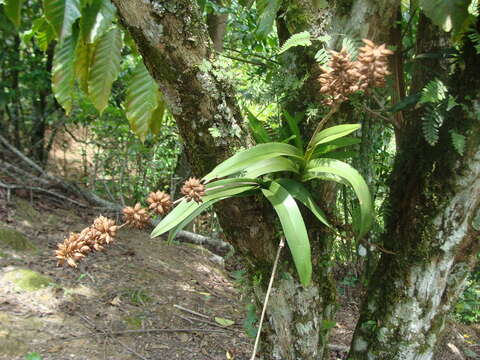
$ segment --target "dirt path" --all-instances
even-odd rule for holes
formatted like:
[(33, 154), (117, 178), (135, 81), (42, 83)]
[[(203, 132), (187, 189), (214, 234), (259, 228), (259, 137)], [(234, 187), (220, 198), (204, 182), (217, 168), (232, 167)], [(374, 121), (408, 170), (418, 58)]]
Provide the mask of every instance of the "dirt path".
[[(72, 231), (79, 231), (90, 224), (96, 214), (60, 207), (53, 203), (38, 201), (33, 204), (21, 198), (14, 198), (7, 208), (0, 203), (0, 360), (24, 360), (30, 354), (32, 360), (132, 360), (136, 359), (161, 360), (179, 359), (184, 360), (240, 360), (249, 359), (252, 343), (243, 326), (248, 300), (241, 288), (223, 268), (209, 260), (211, 253), (204, 249), (187, 245), (168, 245), (160, 240), (151, 240), (147, 231), (122, 230), (118, 239), (108, 250), (88, 257), (78, 269), (57, 267), (53, 254), (56, 244)], [(330, 338), (333, 348), (330, 359), (335, 360), (346, 359), (346, 352), (357, 320), (361, 293), (351, 286), (339, 287), (342, 302)], [(455, 360), (480, 359), (480, 327), (451, 324), (435, 360)], [(228, 322), (229, 326), (223, 327), (215, 320)], [(33, 357), (35, 352), (41, 357)]]

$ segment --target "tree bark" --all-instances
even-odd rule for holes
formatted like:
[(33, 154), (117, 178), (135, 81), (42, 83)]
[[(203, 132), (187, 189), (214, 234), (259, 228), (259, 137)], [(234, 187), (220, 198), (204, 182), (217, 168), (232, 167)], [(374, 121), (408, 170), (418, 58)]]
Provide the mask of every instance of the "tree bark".
[[(466, 65), (447, 78), (448, 68), (442, 61), (431, 59), (417, 60), (411, 91), (416, 92), (434, 77), (444, 78), (451, 93), (463, 107), (458, 106), (448, 114), (440, 130), (440, 140), (433, 148), (424, 140), (421, 129), (421, 110), (417, 109), (405, 114), (404, 124), (398, 133), (398, 152), (391, 178), (390, 206), (392, 213), (387, 220), (386, 232), (383, 237), (384, 246), (396, 255), (383, 254), (378, 267), (371, 281), (352, 343), (349, 360), (373, 360), (377, 359), (402, 360), (432, 360), (435, 346), (441, 334), (447, 315), (461, 293), (480, 247), (480, 126), (474, 115), (480, 100), (478, 92), (480, 81), (475, 74), (480, 64), (480, 57), (468, 41), (461, 54)], [(439, 53), (448, 45), (446, 36), (422, 15), (418, 30), (417, 53)], [(458, 155), (452, 146), (450, 133), (453, 129), (467, 135), (467, 145), (463, 156)]]

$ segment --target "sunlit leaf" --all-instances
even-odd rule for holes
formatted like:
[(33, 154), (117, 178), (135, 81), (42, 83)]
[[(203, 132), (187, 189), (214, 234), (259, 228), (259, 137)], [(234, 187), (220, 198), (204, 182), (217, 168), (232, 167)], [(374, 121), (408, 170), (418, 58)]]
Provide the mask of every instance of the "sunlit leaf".
[(73, 102), (74, 82), (75, 75), (74, 68), (74, 57), (76, 41), (73, 36), (71, 36), (56, 44), (52, 69), (52, 87), (54, 95), (58, 102), (64, 109), (67, 114), (71, 111)]
[(258, 22), (257, 33), (262, 36), (266, 36), (272, 31), (274, 22), (276, 18), (277, 13), (280, 8), (282, 0), (257, 0), (256, 3), (257, 10), (259, 13)]
[(363, 236), (369, 229), (373, 221), (373, 207), (370, 192), (368, 186), (360, 173), (348, 164), (338, 160), (322, 158), (312, 160), (307, 164), (307, 168), (302, 179), (303, 181), (307, 181), (316, 178), (331, 180), (350, 185), (353, 189), (359, 201), (361, 214), (360, 218), (359, 237)]
[(81, 35), (84, 42), (89, 43), (95, 42), (109, 27), (114, 19), (116, 10), (115, 7), (110, 0), (96, 0), (82, 9), (82, 16), (80, 21)]
[(327, 143), (337, 139), (345, 136), (361, 128), (361, 124), (342, 124), (344, 125), (339, 125), (328, 128), (319, 132), (315, 137), (313, 143), (313, 147), (317, 146), (321, 144)]
[(302, 216), (293, 196), (284, 188), (279, 184), (273, 181), (268, 189), (262, 189), (263, 193), (273, 206), (280, 220), (284, 234), (302, 285), (307, 286), (311, 283), (312, 270), (311, 255), (310, 245), (306, 228)]
[(458, 30), (462, 28), (469, 15), (468, 9), (470, 1), (464, 0), (420, 0), (419, 4), (427, 17), (429, 17), (434, 24), (442, 28), (444, 31), (449, 32), (453, 29)]
[(275, 157), (284, 156), (295, 157), (293, 158), (303, 159), (303, 153), (292, 145), (280, 143), (269, 143), (265, 144), (261, 144), (246, 150), (240, 152), (221, 163), (203, 178), (206, 180), (228, 176), (239, 172), (259, 161)]
[(96, 44), (89, 73), (88, 92), (91, 100), (101, 114), (108, 104), (108, 100), (111, 92), (112, 84), (119, 74), (121, 57), (122, 41), (121, 31), (117, 28), (113, 28), (100, 37)]
[(88, 95), (88, 85), (89, 73), (93, 55), (95, 48), (93, 44), (89, 44), (80, 39), (77, 45), (75, 59), (75, 75), (80, 88)]
[(158, 86), (155, 81), (150, 75), (143, 62), (144, 61), (140, 61), (133, 71), (132, 76), (128, 84), (126, 92), (126, 100), (125, 105), (127, 118), (129, 121), (132, 129), (143, 142), (151, 127), (152, 114), (159, 104), (158, 99)]
[(4, 3), (4, 10), (5, 14), (16, 27), (19, 28), (21, 23), (21, 10), (24, 0), (5, 0)]
[(307, 31), (306, 31), (294, 34), (288, 39), (285, 42), (282, 46), (278, 53), (279, 54), (280, 54), (288, 50), (293, 47), (300, 46), (309, 46), (312, 44), (311, 40), (311, 36), (309, 32)]
[(57, 37), (61, 42), (72, 34), (72, 24), (81, 16), (80, 7), (80, 0), (44, 0), (44, 12), (47, 19), (56, 31)]
[(266, 159), (256, 162), (252, 165), (248, 166), (245, 170), (245, 177), (251, 178), (255, 178), (266, 174), (284, 171), (298, 173), (298, 167), (296, 163), (289, 159), (284, 157), (277, 157), (273, 158)]

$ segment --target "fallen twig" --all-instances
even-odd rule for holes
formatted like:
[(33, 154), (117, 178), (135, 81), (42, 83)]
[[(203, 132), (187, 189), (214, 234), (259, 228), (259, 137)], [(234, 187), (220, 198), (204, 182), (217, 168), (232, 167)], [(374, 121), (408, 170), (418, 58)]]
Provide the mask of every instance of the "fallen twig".
[(208, 316), (194, 311), (181, 306), (176, 304), (173, 305), (173, 306), (178, 309), (184, 311), (193, 315), (195, 315), (206, 319), (210, 319), (210, 317)]

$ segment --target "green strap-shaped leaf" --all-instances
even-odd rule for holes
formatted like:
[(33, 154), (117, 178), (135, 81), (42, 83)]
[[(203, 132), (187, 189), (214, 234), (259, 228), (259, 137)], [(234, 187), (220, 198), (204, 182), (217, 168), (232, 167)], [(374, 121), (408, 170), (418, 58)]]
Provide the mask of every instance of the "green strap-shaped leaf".
[(125, 106), (127, 119), (129, 120), (132, 130), (143, 142), (150, 129), (153, 111), (158, 107), (158, 86), (155, 81), (150, 75), (143, 62), (144, 61), (140, 61), (133, 71), (132, 76), (127, 88)]
[(5, 0), (4, 5), (4, 11), (6, 15), (18, 29), (20, 27), (21, 21), (21, 8), (24, 1), (25, 0)]
[(81, 16), (80, 7), (80, 0), (44, 0), (44, 12), (47, 19), (56, 31), (57, 37), (61, 42), (72, 34), (72, 24)]
[(32, 30), (39, 48), (45, 52), (48, 48), (50, 42), (55, 39), (55, 31), (51, 25), (44, 16), (43, 16), (33, 21), (32, 26)]
[(268, 189), (262, 189), (263, 193), (273, 206), (280, 220), (287, 243), (289, 248), (302, 285), (307, 286), (311, 283), (312, 270), (311, 255), (310, 245), (306, 228), (301, 214), (297, 204), (290, 193), (278, 183), (272, 182)]
[(303, 151), (303, 146), (304, 146), (302, 137), (298, 124), (301, 120), (303, 114), (298, 114), (294, 117), (292, 117), (286, 110), (284, 113), (288, 126), (291, 132), (295, 137), (294, 136), (294, 140), (296, 147), (300, 149), (299, 150)]
[(93, 1), (82, 9), (82, 16), (80, 21), (80, 25), (82, 40), (86, 43), (94, 43), (110, 26), (115, 16), (116, 9), (110, 0), (97, 0)]
[(260, 144), (246, 150), (240, 152), (221, 163), (203, 178), (207, 181), (218, 177), (219, 178), (231, 175), (241, 171), (259, 161), (275, 157), (284, 156), (290, 156), (302, 160), (303, 156), (302, 152), (292, 145), (280, 143), (269, 143), (265, 144)]
[(321, 144), (327, 143), (337, 139), (345, 136), (361, 128), (361, 124), (342, 124), (344, 125), (339, 125), (331, 127), (319, 132), (315, 137), (313, 144), (313, 148)]
[(174, 239), (179, 232), (199, 215), (210, 207), (215, 203), (224, 199), (225, 198), (220, 198), (206, 202), (204, 202), (197, 208), (186, 218), (180, 223), (171, 230), (170, 231), (167, 240), (169, 243), (174, 240)]
[(361, 222), (359, 232), (360, 237), (364, 235), (369, 229), (373, 221), (373, 210), (372, 201), (369, 189), (365, 181), (359, 172), (348, 164), (338, 160), (325, 158), (321, 158), (319, 159), (314, 159), (309, 162), (302, 180), (307, 181), (315, 178), (326, 179), (336, 181), (344, 184), (347, 183), (352, 187), (359, 201), (361, 214)]
[(248, 123), (253, 135), (256, 142), (257, 143), (263, 143), (272, 142), (272, 140), (270, 136), (264, 127), (261, 121), (256, 118), (247, 108), (246, 110), (248, 118)]
[(76, 43), (76, 39), (71, 36), (56, 44), (52, 69), (52, 87), (54, 95), (58, 102), (64, 109), (67, 114), (71, 111), (73, 102), (74, 82), (74, 56)]
[[(342, 137), (324, 144), (318, 145), (315, 150), (313, 154), (313, 158), (318, 157), (338, 149), (343, 147), (355, 145), (360, 143), (361, 141), (360, 139), (351, 137)], [(327, 156), (328, 158), (328, 155), (324, 155)]]
[(113, 28), (101, 36), (97, 41), (89, 73), (88, 92), (91, 100), (101, 114), (107, 105), (113, 83), (116, 79), (119, 73), (120, 69), (122, 42), (122, 38), (121, 31), (117, 28)]
[(94, 51), (95, 48), (93, 44), (89, 44), (80, 39), (77, 45), (75, 59), (75, 75), (80, 88), (84, 93), (88, 95), (88, 85), (89, 73)]
[(470, 1), (464, 0), (420, 0), (419, 3), (426, 16), (430, 18), (434, 24), (442, 28), (444, 31), (448, 32), (452, 30), (459, 30), (463, 27), (469, 16), (468, 9)]
[(317, 217), (320, 222), (329, 227), (331, 226), (323, 210), (318, 206), (310, 192), (303, 184), (295, 180), (286, 178), (275, 180), (290, 193), (294, 198), (302, 203)]
[[(151, 238), (159, 236), (173, 229), (184, 221), (189, 218), (189, 216), (202, 206), (202, 203), (199, 204), (194, 201), (187, 202), (186, 200), (183, 200), (163, 219), (151, 233)], [(257, 188), (258, 184), (251, 185), (245, 184), (241, 180), (243, 179), (238, 179), (239, 181), (237, 185), (233, 182), (228, 185), (226, 183), (216, 182), (209, 183), (206, 187), (207, 189), (207, 194), (202, 197), (202, 202), (207, 203), (214, 200), (226, 198), (238, 195), (244, 192)], [(209, 193), (208, 189), (211, 189), (216, 188)], [(223, 189), (217, 187), (224, 185)]]
[(298, 167), (296, 163), (289, 159), (284, 157), (279, 157), (271, 158), (259, 161), (245, 168), (245, 177), (251, 178), (255, 178), (263, 175), (271, 173), (284, 171), (298, 173)]

